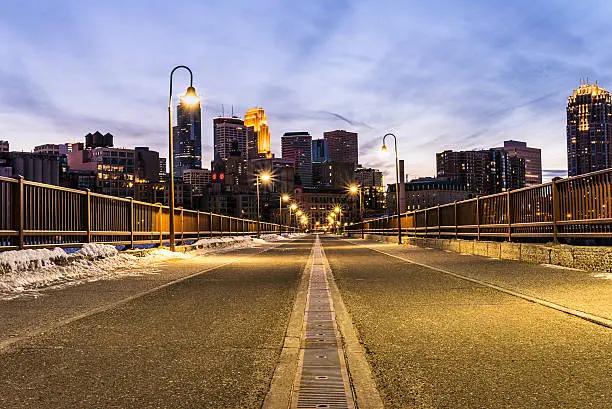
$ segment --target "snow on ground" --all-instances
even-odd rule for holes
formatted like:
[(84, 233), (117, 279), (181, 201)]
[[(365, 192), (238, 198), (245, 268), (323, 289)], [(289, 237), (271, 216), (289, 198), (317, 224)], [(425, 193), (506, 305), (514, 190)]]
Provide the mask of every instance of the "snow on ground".
[(612, 273), (601, 273), (599, 274), (595, 274), (594, 277), (596, 278), (600, 278), (612, 280)]
[(41, 289), (52, 287), (56, 288), (104, 279), (118, 278), (130, 275), (154, 274), (159, 272), (156, 265), (174, 259), (189, 259), (225, 250), (252, 247), (258, 244), (281, 241), (300, 236), (295, 234), (283, 235), (261, 235), (261, 239), (253, 239), (247, 236), (210, 238), (202, 239), (195, 243), (197, 251), (185, 253), (174, 252), (164, 249), (155, 249), (140, 257), (131, 254), (118, 252), (114, 246), (101, 244), (87, 244), (77, 251), (68, 252), (60, 248), (48, 249), (34, 249), (0, 252), (0, 300), (12, 299), (23, 295), (38, 296)]

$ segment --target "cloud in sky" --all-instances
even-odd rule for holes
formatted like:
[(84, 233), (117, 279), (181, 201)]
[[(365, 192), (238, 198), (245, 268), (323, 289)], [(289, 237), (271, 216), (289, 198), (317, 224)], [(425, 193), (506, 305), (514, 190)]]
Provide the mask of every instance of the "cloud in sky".
[[(588, 77), (612, 89), (611, 56), (602, 51), (612, 46), (612, 31), (606, 18), (612, 11), (612, 5), (599, 1), (519, 0), (511, 2), (475, 0), (388, 1), (384, 0), (291, 2), (278, 0), (246, 1), (62, 1), (4, 0), (0, 6), (0, 99), (0, 139), (9, 139), (14, 149), (29, 150), (36, 144), (81, 140), (85, 134), (97, 129), (115, 134), (118, 146), (148, 145), (167, 155), (166, 107), (169, 69), (184, 63), (193, 69), (195, 86), (203, 99), (204, 164), (211, 160), (212, 118), (221, 112), (221, 104), (241, 115), (250, 106), (264, 106), (270, 120), (273, 150), (280, 156), (280, 136), (286, 131), (307, 130), (317, 138), (326, 130), (345, 129), (360, 132), (361, 164), (384, 168), (388, 182), (394, 181), (393, 161), (379, 156), (377, 138), (389, 131), (398, 135), (400, 156), (406, 160), (408, 174), (424, 176), (435, 174), (435, 153), (444, 149), (468, 149), (498, 146), (506, 139), (523, 140), (543, 150), (543, 166), (547, 169), (565, 169), (565, 100), (581, 78)], [(177, 94), (187, 83), (187, 75), (176, 73)]]

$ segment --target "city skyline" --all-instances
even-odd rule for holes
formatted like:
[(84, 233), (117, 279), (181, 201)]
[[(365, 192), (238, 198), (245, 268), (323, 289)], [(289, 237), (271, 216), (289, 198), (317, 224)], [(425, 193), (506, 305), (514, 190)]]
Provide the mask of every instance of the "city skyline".
[[(263, 106), (268, 116), (272, 138), (272, 152), (279, 154), (282, 133), (304, 129), (319, 139), (325, 130), (344, 129), (360, 133), (360, 161), (366, 166), (383, 169), (388, 183), (395, 179), (391, 160), (379, 157), (380, 137), (388, 130), (398, 135), (399, 152), (411, 177), (435, 175), (435, 152), (447, 149), (482, 149), (513, 139), (543, 149), (543, 167), (547, 181), (547, 170), (566, 169), (565, 112), (567, 98), (585, 76), (609, 89), (612, 79), (605, 71), (609, 59), (594, 51), (607, 43), (606, 4), (591, 9), (580, 5), (562, 6), (546, 2), (522, 2), (501, 5), (473, 2), (468, 7), (447, 1), (413, 4), (386, 2), (363, 2), (331, 7), (326, 3), (293, 4), (280, 9), (275, 2), (243, 3), (233, 6), (192, 3), (193, 15), (203, 16), (190, 25), (171, 4), (144, 7), (144, 2), (125, 4), (111, 1), (94, 7), (74, 1), (46, 3), (7, 1), (1, 6), (0, 29), (7, 39), (0, 47), (0, 55), (12, 64), (0, 70), (0, 139), (10, 140), (13, 150), (29, 150), (35, 145), (72, 140), (96, 128), (117, 136), (116, 146), (134, 147), (146, 144), (167, 158), (165, 106), (169, 68), (182, 62), (194, 69), (194, 84), (202, 99), (203, 167), (212, 161), (212, 118), (221, 114), (221, 103), (243, 114), (249, 106)], [(178, 73), (175, 84), (177, 91), (187, 86), (187, 79)], [(229, 32), (222, 23), (225, 15), (238, 22)], [(305, 24), (288, 26), (284, 22), (298, 19)]]

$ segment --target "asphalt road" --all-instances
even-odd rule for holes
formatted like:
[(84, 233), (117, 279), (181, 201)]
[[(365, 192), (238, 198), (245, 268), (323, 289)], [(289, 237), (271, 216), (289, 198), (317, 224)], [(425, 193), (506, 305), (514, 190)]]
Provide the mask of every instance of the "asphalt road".
[[(279, 356), (299, 281), (311, 251), (312, 236), (275, 246), (245, 249), (152, 266), (153, 273), (41, 292), (41, 297), (0, 301), (0, 407), (156, 407), (259, 408), (269, 387)], [(396, 408), (612, 408), (612, 330), (525, 300), (369, 249), (366, 245), (420, 263), (461, 274), (611, 319), (612, 283), (580, 272), (409, 247), (322, 236), (323, 246), (341, 295), (357, 330), (385, 407)]]
[[(41, 298), (0, 302), (0, 342), (16, 337), (22, 340), (0, 350), (0, 407), (165, 407), (254, 408), (260, 407), (270, 382), (280, 351), (299, 280), (311, 250), (312, 237), (280, 245), (258, 255), (262, 249), (247, 249), (196, 260), (171, 262), (159, 268), (159, 274), (119, 280), (101, 281), (43, 293)], [(220, 267), (156, 290), (162, 284), (216, 266)], [(150, 293), (125, 302), (120, 301), (144, 291)]]
[[(412, 264), (343, 240), (326, 237), (323, 245), (344, 302), (360, 335), (380, 393), (387, 408), (612, 408), (612, 330), (572, 316), (424, 267)], [(483, 258), (454, 255), (438, 251), (386, 245), (404, 256), (425, 264), (429, 263), (482, 279), (493, 280), (554, 301), (565, 301), (603, 315), (610, 309), (609, 283), (604, 280), (593, 281), (583, 273), (551, 270), (546, 267), (494, 261)]]

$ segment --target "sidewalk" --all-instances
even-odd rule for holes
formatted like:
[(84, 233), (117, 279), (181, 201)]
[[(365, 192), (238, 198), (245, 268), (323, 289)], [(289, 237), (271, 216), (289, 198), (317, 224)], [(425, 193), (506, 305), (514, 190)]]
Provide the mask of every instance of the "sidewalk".
[(543, 265), (471, 255), (466, 255), (450, 252), (407, 245), (388, 244), (367, 240), (351, 239), (347, 241), (359, 244), (394, 255), (400, 256), (422, 264), (442, 269), (502, 287), (534, 297), (540, 298), (566, 307), (578, 310), (604, 318), (612, 319), (612, 280), (605, 275), (550, 265)]

